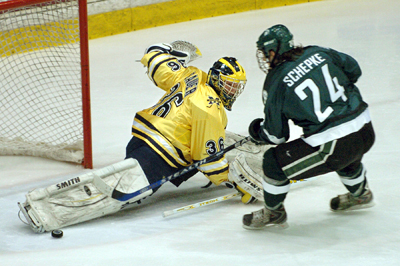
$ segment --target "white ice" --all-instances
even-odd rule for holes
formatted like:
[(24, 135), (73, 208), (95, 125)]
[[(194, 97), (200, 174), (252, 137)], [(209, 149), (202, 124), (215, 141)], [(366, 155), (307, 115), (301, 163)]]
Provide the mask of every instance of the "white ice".
[[(202, 51), (203, 57), (193, 63), (206, 71), (221, 56), (236, 56), (246, 69), (249, 80), (245, 91), (228, 114), (229, 122), (228, 130), (247, 135), (247, 128), (252, 119), (262, 116), (261, 92), (264, 75), (258, 68), (255, 56), (255, 41), (266, 28), (279, 23), (285, 24), (293, 33), (297, 44), (326, 46), (349, 54), (356, 58), (362, 67), (363, 75), (357, 84), (370, 107), (377, 138), (374, 148), (365, 156), (363, 161), (368, 171), (368, 180), (376, 199), (374, 208), (344, 213), (334, 213), (329, 210), (329, 199), (346, 191), (335, 174), (328, 174), (309, 181), (293, 185), (286, 201), (289, 228), (285, 230), (247, 231), (241, 225), (242, 215), (261, 208), (263, 203), (243, 206), (238, 198), (166, 218), (161, 215), (163, 211), (229, 193), (227, 188), (217, 187), (201, 189), (208, 181), (200, 173), (179, 188), (167, 184), (135, 208), (89, 222), (65, 228), (63, 239), (53, 239), (49, 233), (36, 234), (19, 220), (17, 202), (24, 201), (26, 192), (37, 187), (45, 187), (88, 171), (77, 165), (30, 157), (0, 157), (0, 265), (106, 265), (322, 265), (400, 265), (400, 183), (398, 177), (400, 150), (400, 74), (400, 0), (329, 0), (304, 4), (242, 13), (153, 28), (90, 41), (91, 83), (94, 167), (98, 169), (124, 159), (125, 146), (130, 138), (131, 123), (135, 112), (153, 105), (163, 93), (149, 81), (139, 61), (147, 45), (183, 39), (195, 43)], [(301, 133), (294, 128), (293, 138)]]

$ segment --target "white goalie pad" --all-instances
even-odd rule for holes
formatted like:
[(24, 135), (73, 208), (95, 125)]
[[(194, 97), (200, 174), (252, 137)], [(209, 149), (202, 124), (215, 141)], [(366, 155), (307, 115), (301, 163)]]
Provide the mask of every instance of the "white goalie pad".
[(233, 162), (229, 163), (229, 172), (228, 177), (229, 181), (234, 182), (243, 189), (251, 195), (259, 200), (264, 200), (263, 195), (263, 186), (262, 182), (263, 178), (262, 175), (257, 174), (247, 163), (244, 153), (239, 153)]
[(18, 203), (22, 212), (34, 231), (39, 233), (61, 228), (93, 219), (117, 212), (126, 206), (152, 194), (152, 189), (128, 201), (122, 202), (111, 198), (101, 193), (93, 183), (94, 176), (98, 176), (102, 179), (109, 185), (127, 193), (131, 193), (149, 185), (148, 181), (138, 162), (132, 158), (109, 166), (59, 183), (48, 187), (31, 191), (26, 196), (26, 201), (22, 204)]
[[(248, 141), (242, 145), (226, 153), (225, 156), (229, 163), (233, 162), (239, 153), (243, 153), (246, 158), (248, 164), (254, 171), (262, 176), (263, 174), (262, 166), (263, 156), (266, 151), (274, 145), (257, 145), (250, 141)], [(245, 137), (235, 133), (226, 130), (225, 135), (225, 146), (229, 146), (245, 138)]]

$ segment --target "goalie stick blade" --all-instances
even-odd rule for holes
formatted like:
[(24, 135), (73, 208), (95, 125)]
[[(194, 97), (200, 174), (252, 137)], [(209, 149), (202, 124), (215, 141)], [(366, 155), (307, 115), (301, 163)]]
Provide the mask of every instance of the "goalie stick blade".
[(111, 192), (111, 197), (117, 200), (122, 201), (127, 201), (135, 197), (148, 191), (152, 189), (160, 186), (168, 181), (172, 179), (173, 178), (164, 178), (160, 180), (141, 189), (132, 193), (126, 193), (116, 190), (118, 189), (113, 189), (112, 194)]
[(93, 183), (96, 188), (103, 194), (110, 197), (112, 196), (113, 188), (110, 186), (102, 179), (98, 176), (94, 175), (93, 179)]
[(146, 187), (138, 191), (131, 193), (123, 193), (108, 185), (104, 180), (97, 176), (93, 176), (93, 183), (98, 190), (103, 194), (114, 199), (121, 201), (126, 201), (151, 189), (151, 188)]

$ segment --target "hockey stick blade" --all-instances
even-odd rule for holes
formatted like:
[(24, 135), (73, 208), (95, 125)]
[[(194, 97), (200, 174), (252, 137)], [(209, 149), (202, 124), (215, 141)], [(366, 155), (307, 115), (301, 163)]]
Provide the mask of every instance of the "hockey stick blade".
[[(196, 162), (192, 164), (169, 176), (165, 177), (160, 180), (145, 187), (135, 192), (131, 193), (126, 193), (119, 191), (114, 187), (112, 193), (109, 192), (109, 189), (106, 189), (103, 185), (108, 186), (102, 179), (94, 181), (99, 184), (99, 190), (106, 192), (105, 194), (117, 200), (122, 201), (127, 201), (132, 198), (144, 193), (149, 190), (160, 186), (165, 183), (182, 175), (204, 164), (209, 163), (222, 157), (226, 153), (242, 145), (250, 140), (250, 136), (245, 138), (212, 155), (202, 160)], [(97, 179), (96, 177), (93, 179)]]

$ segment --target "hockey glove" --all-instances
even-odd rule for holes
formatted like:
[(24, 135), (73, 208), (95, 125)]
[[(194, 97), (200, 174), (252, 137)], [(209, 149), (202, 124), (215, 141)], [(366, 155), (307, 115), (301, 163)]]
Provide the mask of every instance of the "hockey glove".
[(199, 58), (203, 56), (202, 55), (198, 47), (195, 45), (187, 41), (181, 40), (177, 40), (173, 42), (172, 41), (171, 45), (174, 51), (176, 51), (181, 52), (187, 54), (184, 56), (179, 56), (184, 58), (181, 59), (184, 59), (186, 64)]
[(240, 194), (241, 192), (241, 199), (242, 203), (247, 204), (249, 204), (257, 201), (257, 199), (258, 198), (254, 197), (239, 186), (234, 182), (230, 182), (228, 181), (223, 183), (229, 188), (235, 188)]
[(190, 60), (190, 56), (188, 52), (182, 51), (181, 51), (174, 49), (172, 44), (164, 43), (159, 43), (150, 46), (145, 50), (145, 54), (156, 51), (164, 53), (167, 53), (175, 57), (182, 65), (186, 65)]
[(261, 123), (265, 120), (262, 118), (258, 118), (254, 120), (253, 120), (249, 126), (249, 129), (248, 129), (250, 137), (252, 142), (258, 145), (264, 145), (269, 144), (269, 142), (264, 140), (260, 137), (259, 132), (261, 128)]
[(159, 44), (154, 44), (150, 46), (145, 50), (145, 54), (148, 54), (146, 53), (157, 51), (165, 53), (170, 53), (173, 49), (171, 45), (167, 43), (157, 43)]

